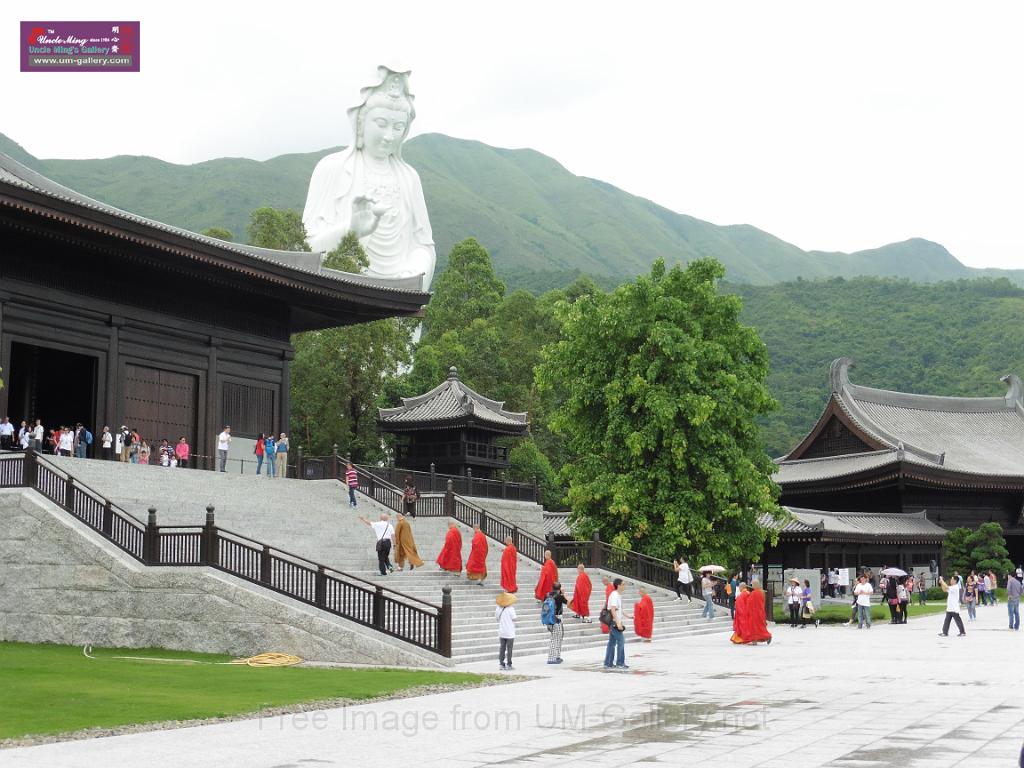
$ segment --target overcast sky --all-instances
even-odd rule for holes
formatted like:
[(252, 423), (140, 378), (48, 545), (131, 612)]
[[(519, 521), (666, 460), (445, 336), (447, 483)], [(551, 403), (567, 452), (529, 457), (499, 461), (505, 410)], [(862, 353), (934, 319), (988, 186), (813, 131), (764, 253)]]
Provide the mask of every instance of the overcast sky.
[[(503, 147), (531, 147), (553, 157), (576, 174), (599, 178), (672, 209), (720, 224), (750, 223), (807, 249), (852, 251), (917, 236), (940, 242), (968, 265), (1024, 268), (1024, 228), (1021, 224), (1024, 48), (1020, 41), (1024, 9), (1020, 2), (703, 2), (502, 2), (244, 2), (60, 2), (9, 0), (0, 11), (0, 85), (3, 95), (0, 130), (38, 157), (89, 158), (141, 153), (182, 164), (230, 155), (261, 159), (349, 142), (345, 113), (376, 64), (397, 59), (412, 69), (418, 114), (413, 133), (438, 132)], [(89, 20), (141, 20), (141, 74), (18, 73), (18, 22), (81, 19), (87, 7)]]

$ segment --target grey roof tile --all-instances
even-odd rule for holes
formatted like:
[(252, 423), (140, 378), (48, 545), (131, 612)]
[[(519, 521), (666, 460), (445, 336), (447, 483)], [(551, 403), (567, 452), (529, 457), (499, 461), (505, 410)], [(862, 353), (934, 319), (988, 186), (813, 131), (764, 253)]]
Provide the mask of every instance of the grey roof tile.
[(452, 367), (446, 381), (428, 392), (413, 398), (403, 398), (403, 405), (393, 408), (380, 408), (378, 420), (384, 426), (397, 426), (428, 422), (456, 422), (471, 417), (478, 422), (495, 426), (508, 431), (525, 431), (528, 426), (528, 414), (524, 412), (512, 412), (504, 409), (504, 402), (486, 398), (468, 387), (458, 379), (457, 369)]
[(849, 538), (924, 538), (937, 540), (943, 538), (947, 531), (927, 518), (926, 513), (893, 513), (837, 512), (783, 506), (787, 519), (779, 522), (766, 515), (761, 517), (760, 522), (762, 527), (782, 533), (806, 534), (820, 531), (822, 535)]
[(421, 276), (395, 279), (380, 278), (338, 271), (321, 267), (322, 255), (318, 253), (274, 250), (220, 240), (134, 214), (96, 200), (62, 185), (23, 165), (4, 153), (0, 153), (0, 182), (35, 191), (51, 198), (68, 202), (158, 230), (180, 236), (233, 253), (267, 263), (273, 263), (296, 271), (347, 284), (373, 287), (381, 290), (413, 294), (423, 293)]

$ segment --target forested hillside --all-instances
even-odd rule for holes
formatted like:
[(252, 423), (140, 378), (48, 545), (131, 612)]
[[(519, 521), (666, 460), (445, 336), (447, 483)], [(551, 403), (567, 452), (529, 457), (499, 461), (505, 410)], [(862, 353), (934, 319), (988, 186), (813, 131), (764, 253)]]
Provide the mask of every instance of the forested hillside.
[[(1024, 270), (976, 270), (963, 265), (941, 245), (918, 237), (855, 253), (807, 251), (748, 224), (718, 225), (671, 210), (602, 181), (573, 174), (555, 160), (531, 149), (505, 149), (437, 134), (417, 136), (405, 145), (404, 156), (421, 175), (441, 268), (454, 244), (472, 235), (490, 252), (495, 270), (511, 288), (525, 288), (536, 293), (565, 286), (581, 274), (608, 288), (646, 272), (658, 257), (673, 265), (711, 256), (725, 265), (729, 281), (763, 285), (788, 280), (870, 275), (904, 277), (924, 283), (983, 275), (1004, 276), (1024, 285)], [(83, 160), (36, 158), (0, 133), (0, 150), (59, 182), (102, 201), (148, 217), (199, 232), (214, 227), (229, 229), (236, 240), (244, 241), (250, 212), (264, 206), (302, 211), (311, 173), (317, 161), (335, 148), (308, 153), (283, 155), (262, 162), (243, 158), (221, 158), (184, 166), (142, 155)]]
[(867, 386), (920, 393), (968, 396), (994, 396), (1006, 393), (1000, 377), (1011, 372), (1024, 375), (1024, 291), (1004, 279), (984, 279), (924, 285), (903, 281), (872, 278), (837, 279), (822, 282), (800, 281), (769, 286), (730, 286), (744, 301), (743, 319), (756, 328), (768, 348), (771, 364), (768, 385), (782, 407), (763, 420), (765, 442), (773, 457), (789, 451), (813, 424), (829, 396), (829, 363), (841, 355), (854, 359), (853, 381)]

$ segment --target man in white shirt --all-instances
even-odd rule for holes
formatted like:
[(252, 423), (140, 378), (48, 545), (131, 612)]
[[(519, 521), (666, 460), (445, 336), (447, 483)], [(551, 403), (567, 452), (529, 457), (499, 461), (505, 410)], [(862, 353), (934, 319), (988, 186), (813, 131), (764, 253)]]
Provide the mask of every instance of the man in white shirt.
[(366, 517), (360, 517), (361, 521), (373, 530), (376, 540), (376, 550), (378, 558), (378, 564), (381, 576), (385, 576), (394, 569), (389, 560), (395, 534), (394, 529), (390, 522), (390, 516), (386, 513), (381, 513), (379, 521), (371, 523)]
[(946, 612), (942, 631), (938, 636), (947, 637), (951, 622), (955, 621), (959, 630), (959, 637), (967, 635), (961, 618), (959, 614), (962, 583), (961, 577), (955, 571), (948, 585), (941, 576), (939, 580), (940, 585), (947, 594), (947, 601)]
[(686, 558), (682, 557), (678, 561), (676, 569), (677, 574), (676, 591), (678, 601), (682, 601), (682, 592), (687, 595), (688, 601), (692, 603), (692, 588), (693, 576)]
[(871, 628), (871, 596), (874, 591), (866, 576), (862, 574), (858, 578), (854, 591), (856, 599), (858, 618), (858, 630), (864, 627)]
[(43, 425), (41, 424), (41, 420), (37, 419), (34, 427), (32, 431), (33, 449), (36, 451), (41, 453), (43, 449), (43, 443), (45, 435), (45, 431)]
[(624, 670), (628, 669), (624, 657), (624, 614), (622, 604), (622, 593), (625, 587), (624, 582), (621, 578), (616, 578), (613, 582), (614, 590), (609, 594), (607, 604), (608, 609), (611, 613), (612, 621), (609, 627), (609, 636), (604, 663), (604, 669), (619, 669)]
[(226, 468), (231, 439), (231, 427), (227, 424), (218, 436), (217, 450), (219, 461), (219, 472), (226, 472)]
[(9, 417), (3, 417), (0, 421), (0, 449), (7, 450), (12, 449), (13, 445), (14, 425), (10, 422)]

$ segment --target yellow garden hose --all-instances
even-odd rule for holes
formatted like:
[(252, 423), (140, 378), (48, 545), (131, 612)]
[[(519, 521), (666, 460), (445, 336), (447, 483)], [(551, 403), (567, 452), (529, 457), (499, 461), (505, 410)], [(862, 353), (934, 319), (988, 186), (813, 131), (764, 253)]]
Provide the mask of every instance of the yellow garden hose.
[[(161, 663), (184, 664), (242, 665), (259, 668), (292, 666), (303, 663), (304, 659), (295, 655), (276, 652), (268, 652), (245, 658), (236, 659), (229, 662), (210, 662), (191, 659), (130, 656), (114, 656), (108, 658)], [(92, 654), (92, 645), (83, 646), (83, 656), (92, 659), (97, 659)]]

